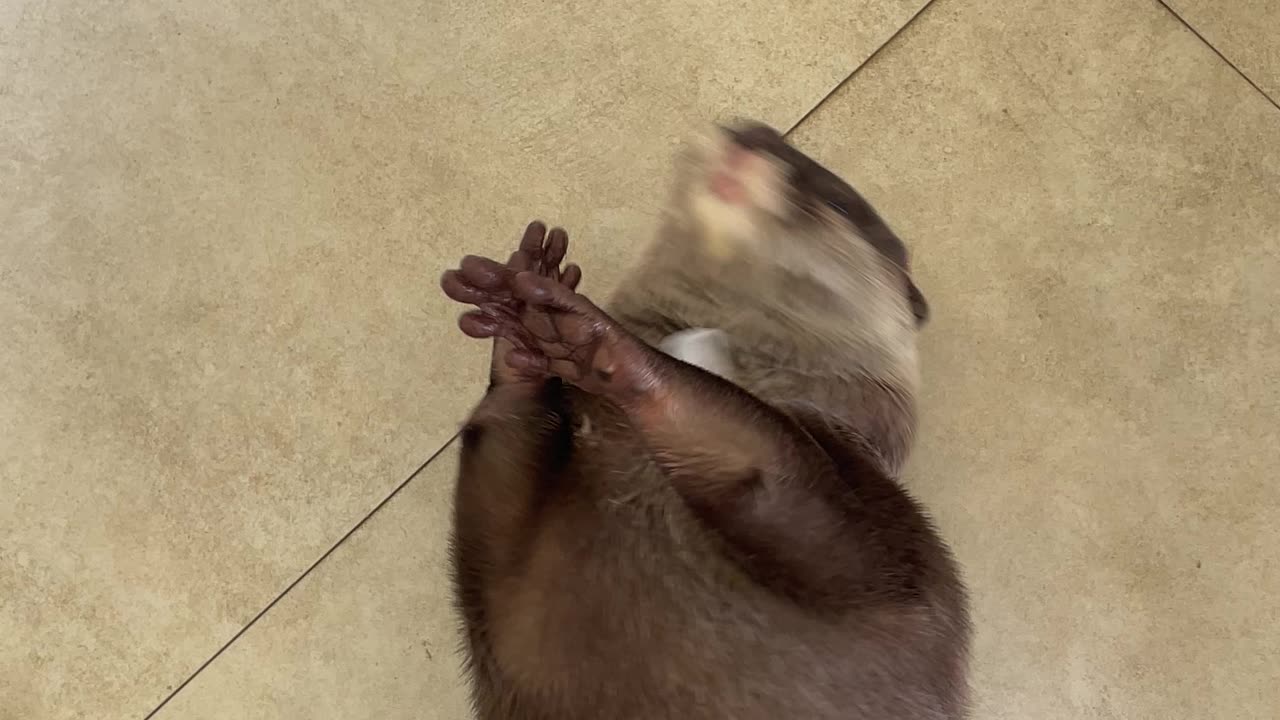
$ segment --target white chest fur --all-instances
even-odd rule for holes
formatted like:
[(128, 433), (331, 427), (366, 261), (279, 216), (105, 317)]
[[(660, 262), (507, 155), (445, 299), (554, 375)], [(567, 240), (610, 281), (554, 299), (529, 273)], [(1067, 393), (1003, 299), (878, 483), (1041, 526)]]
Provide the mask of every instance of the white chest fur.
[(726, 379), (732, 380), (733, 366), (729, 336), (724, 331), (713, 328), (692, 328), (668, 335), (659, 344), (659, 349), (671, 356), (698, 367)]

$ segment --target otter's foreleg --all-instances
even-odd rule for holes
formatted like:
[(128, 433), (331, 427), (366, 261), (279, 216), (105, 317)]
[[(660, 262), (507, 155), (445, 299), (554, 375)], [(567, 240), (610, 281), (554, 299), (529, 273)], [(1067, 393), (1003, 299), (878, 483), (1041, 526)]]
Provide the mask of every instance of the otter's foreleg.
[(512, 278), (510, 293), (544, 314), (526, 313), (519, 324), (508, 323), (494, 330), (518, 340), (507, 362), (530, 377), (555, 376), (617, 403), (649, 446), (655, 459), (690, 508), (728, 542), (744, 565), (761, 580), (804, 600), (825, 601), (848, 597), (865, 579), (873, 561), (859, 526), (848, 522), (835, 464), (818, 443), (790, 417), (727, 381), (668, 356), (639, 341), (589, 301), (571, 289), (526, 272)]
[[(537, 507), (555, 478), (558, 463), (567, 460), (571, 438), (560, 380), (552, 378), (536, 378), (514, 371), (505, 361), (513, 348), (509, 339), (494, 337), (489, 389), (468, 420), (463, 431), (459, 478), (455, 497), (454, 566), (462, 610), (473, 630), (484, 627), (484, 592), (494, 578), (506, 576), (522, 561), (520, 555), (537, 523)], [(498, 289), (507, 283), (505, 276), (524, 270), (572, 289), (581, 277), (576, 266), (568, 266), (562, 274), (559, 265), (567, 250), (567, 235), (559, 228), (548, 233), (541, 223), (530, 223), (518, 249), (507, 264), (485, 264), (488, 275), (472, 272), (464, 282), (460, 271), (451, 271), (442, 278), (443, 289), (452, 299), (481, 305), (484, 310), (479, 316), (463, 316), (462, 327), (468, 334), (484, 336), (496, 317), (518, 318), (525, 310), (521, 302)]]

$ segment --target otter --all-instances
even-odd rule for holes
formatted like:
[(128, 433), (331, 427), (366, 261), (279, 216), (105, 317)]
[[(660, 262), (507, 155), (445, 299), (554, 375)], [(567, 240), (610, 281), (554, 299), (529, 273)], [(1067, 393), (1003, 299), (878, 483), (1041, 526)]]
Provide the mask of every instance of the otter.
[[(920, 506), (896, 480), (914, 436), (919, 375), (915, 336), (929, 314), (925, 299), (912, 280), (905, 246), (859, 193), (766, 125), (746, 123), (718, 129), (679, 156), (675, 187), (657, 238), (603, 310), (577, 291), (583, 271), (566, 260), (568, 234), (532, 222), (507, 263), (470, 255), (440, 281), (449, 298), (474, 307), (458, 319), (465, 335), (493, 341), (489, 389), (463, 427), (452, 541), (453, 579), (475, 712), (481, 720), (960, 718), (966, 714), (969, 625), (966, 594), (955, 559)], [(696, 351), (686, 354), (672, 338), (692, 333)]]

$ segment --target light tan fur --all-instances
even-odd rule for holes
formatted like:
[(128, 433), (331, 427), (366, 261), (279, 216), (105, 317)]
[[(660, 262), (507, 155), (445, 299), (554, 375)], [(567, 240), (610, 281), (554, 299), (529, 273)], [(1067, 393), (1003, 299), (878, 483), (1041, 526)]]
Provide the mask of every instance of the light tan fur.
[(893, 437), (868, 437), (879, 447), (891, 472), (899, 471), (915, 430), (914, 398), (921, 382), (916, 344), (917, 329), (899, 270), (859, 236), (857, 230), (831, 210), (821, 209), (801, 223), (787, 200), (786, 177), (766, 158), (750, 163), (742, 174), (750, 202), (742, 205), (727, 204), (707, 189), (708, 178), (723, 167), (730, 142), (717, 132), (689, 144), (679, 157), (675, 187), (657, 237), (645, 253), (638, 270), (616, 293), (608, 309), (648, 342), (655, 345), (671, 331), (698, 327), (717, 328), (729, 334), (735, 382), (769, 402), (807, 403), (858, 428), (867, 428), (868, 408), (893, 427), (868, 433)]

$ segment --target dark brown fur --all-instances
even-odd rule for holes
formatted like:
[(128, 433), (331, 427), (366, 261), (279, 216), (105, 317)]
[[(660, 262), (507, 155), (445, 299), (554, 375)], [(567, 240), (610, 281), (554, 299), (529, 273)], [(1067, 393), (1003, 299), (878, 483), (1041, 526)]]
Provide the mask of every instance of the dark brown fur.
[[(958, 718), (964, 715), (968, 627), (964, 593), (954, 562), (921, 509), (894, 480), (914, 430), (914, 346), (903, 348), (897, 323), (875, 323), (885, 330), (848, 332), (814, 313), (830, 312), (832, 288), (796, 272), (797, 263), (740, 256), (718, 266), (698, 256), (694, 234), (677, 210), (657, 248), (605, 314), (572, 290), (578, 278), (558, 269), (565, 238), (546, 240), (534, 225), (509, 267), (473, 258), (444, 279), (449, 295), (482, 308), (464, 317), (463, 328), (476, 337), (496, 337), (494, 383), (466, 426), (456, 499), (453, 561), (476, 711), (481, 720), (860, 718)], [(923, 300), (907, 277), (905, 250), (895, 253), (883, 235), (871, 243), (856, 222), (883, 223), (873, 213), (842, 211), (844, 220), (810, 209), (811, 221), (827, 229), (843, 221), (848, 243), (864, 243), (877, 252), (851, 256), (876, 268), (846, 268), (874, 280), (859, 292), (897, 292), (888, 306), (922, 319)], [(668, 332), (692, 326), (725, 327), (733, 338), (738, 372), (731, 383), (655, 352), (650, 345)], [(738, 134), (741, 145), (783, 156), (792, 186), (823, 185), (802, 197), (848, 197), (852, 190), (764, 129)], [(818, 232), (798, 225), (787, 242), (803, 242)], [(775, 288), (789, 287), (795, 298), (783, 301)]]

